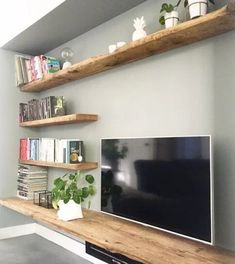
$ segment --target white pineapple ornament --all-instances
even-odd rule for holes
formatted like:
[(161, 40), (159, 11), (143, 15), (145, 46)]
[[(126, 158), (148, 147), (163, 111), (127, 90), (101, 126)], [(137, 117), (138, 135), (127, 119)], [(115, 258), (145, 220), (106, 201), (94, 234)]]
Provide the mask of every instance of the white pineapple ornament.
[(145, 21), (143, 16), (140, 18), (137, 17), (135, 20), (134, 18), (134, 23), (133, 25), (136, 30), (133, 32), (132, 39), (133, 41), (137, 40), (146, 36), (147, 34), (144, 29), (146, 25)]

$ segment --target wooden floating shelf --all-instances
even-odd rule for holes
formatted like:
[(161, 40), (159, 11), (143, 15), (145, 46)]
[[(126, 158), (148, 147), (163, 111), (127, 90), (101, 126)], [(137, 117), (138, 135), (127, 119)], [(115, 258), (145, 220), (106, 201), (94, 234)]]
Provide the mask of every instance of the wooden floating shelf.
[(159, 54), (164, 52), (209, 38), (235, 29), (235, 0), (230, 0), (226, 6), (199, 18), (187, 21), (169, 29), (165, 29), (149, 35), (139, 40), (127, 44), (120, 48), (112, 54), (103, 55), (92, 57), (81, 62), (73, 65), (67, 69), (61, 70), (55, 73), (45, 75), (43, 79), (34, 81), (21, 87), (21, 91), (26, 92), (40, 92), (69, 82), (74, 80), (78, 80), (94, 74), (108, 70), (121, 65), (142, 59), (155, 54)]
[(47, 209), (33, 204), (32, 201), (27, 201), (17, 198), (8, 198), (10, 199), (0, 200), (0, 205), (4, 206), (32, 218), (37, 221), (58, 229), (104, 248), (112, 252), (119, 253), (146, 264), (177, 264), (181, 263), (194, 264), (235, 264), (235, 253), (215, 247), (157, 230), (108, 215), (102, 213), (89, 210), (83, 210), (85, 218), (66, 222), (57, 219), (56, 211), (53, 209)]
[(20, 165), (21, 164), (24, 164), (36, 166), (49, 167), (65, 169), (72, 170), (87, 170), (96, 169), (98, 166), (99, 165), (95, 162), (88, 162), (72, 164), (66, 163), (58, 163), (42, 161), (28, 160), (19, 160)]
[(71, 114), (69, 115), (61, 116), (45, 119), (29, 121), (20, 123), (19, 125), (22, 127), (40, 127), (44, 126), (61, 125), (76, 123), (85, 122), (97, 121), (98, 120), (98, 116), (97, 115), (85, 114)]

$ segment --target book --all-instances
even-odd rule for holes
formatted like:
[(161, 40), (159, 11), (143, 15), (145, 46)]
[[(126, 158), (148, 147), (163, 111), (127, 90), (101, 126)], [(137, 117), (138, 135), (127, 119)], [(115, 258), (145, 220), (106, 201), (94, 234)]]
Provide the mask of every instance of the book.
[(19, 164), (18, 167), (17, 189), (17, 195), (18, 197), (23, 199), (32, 200), (35, 192), (47, 190), (48, 178), (47, 170), (43, 167)]
[(64, 96), (51, 96), (50, 99), (50, 117), (62, 116), (65, 115), (65, 103)]
[(28, 121), (28, 104), (24, 103), (20, 103), (19, 106), (19, 120), (20, 124), (22, 122)]

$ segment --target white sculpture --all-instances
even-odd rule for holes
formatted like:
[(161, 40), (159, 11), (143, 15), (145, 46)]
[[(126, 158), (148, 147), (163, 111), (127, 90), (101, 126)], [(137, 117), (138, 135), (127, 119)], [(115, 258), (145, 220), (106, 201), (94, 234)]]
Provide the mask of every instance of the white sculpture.
[(136, 30), (133, 32), (132, 39), (133, 41), (137, 40), (146, 36), (147, 34), (144, 29), (146, 25), (145, 21), (143, 16), (140, 18), (137, 17), (135, 20), (134, 18), (134, 23), (133, 25)]

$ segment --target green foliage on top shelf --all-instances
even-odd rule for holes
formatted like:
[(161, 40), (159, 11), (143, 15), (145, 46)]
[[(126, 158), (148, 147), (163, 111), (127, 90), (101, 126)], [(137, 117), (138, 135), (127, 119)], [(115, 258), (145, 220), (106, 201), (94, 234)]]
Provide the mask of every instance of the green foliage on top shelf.
[[(183, 0), (178, 0), (178, 3), (177, 1), (176, 5), (169, 4), (165, 3), (162, 4), (160, 12), (161, 13), (165, 12), (169, 13), (176, 9), (180, 4), (182, 1)], [(159, 23), (162, 25), (165, 25), (165, 20), (164, 15), (161, 15), (159, 19)], [(188, 5), (188, 0), (184, 0), (184, 7), (187, 7)], [(215, 4), (215, 1), (213, 0), (208, 0), (210, 3)]]

